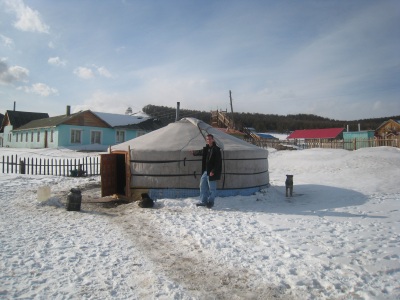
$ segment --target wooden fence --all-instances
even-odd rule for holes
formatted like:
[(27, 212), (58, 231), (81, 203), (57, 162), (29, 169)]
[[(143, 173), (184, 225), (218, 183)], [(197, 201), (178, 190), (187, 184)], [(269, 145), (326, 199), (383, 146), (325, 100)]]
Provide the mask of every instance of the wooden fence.
[(19, 174), (42, 175), (67, 176), (93, 176), (100, 175), (100, 156), (92, 157), (87, 157), (75, 159), (59, 159), (51, 158), (53, 159), (37, 158), (20, 158), (16, 155), (12, 155), (10, 156), (2, 156), (2, 160), (0, 161), (2, 174)]
[(300, 149), (323, 148), (337, 149), (356, 150), (361, 148), (372, 147), (377, 147), (384, 146), (395, 147), (400, 148), (400, 141), (397, 139), (368, 139), (340, 140), (325, 141), (319, 140), (289, 141), (275, 140), (271, 140), (264, 139), (260, 140), (248, 140), (248, 142), (252, 143), (260, 147), (265, 148), (274, 148), (279, 150), (290, 149)]

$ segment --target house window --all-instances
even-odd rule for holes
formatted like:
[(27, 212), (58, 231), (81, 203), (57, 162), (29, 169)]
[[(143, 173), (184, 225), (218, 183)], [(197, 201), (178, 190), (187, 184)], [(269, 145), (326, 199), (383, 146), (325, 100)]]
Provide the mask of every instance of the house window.
[(16, 142), (18, 142), (18, 132), (16, 135)]
[(12, 138), (12, 136), (10, 132), (8, 135), (8, 142), (11, 142)]
[(23, 141), (23, 133), (21, 131), (21, 137), (20, 138), (22, 143)]
[(71, 130), (71, 144), (80, 144), (81, 142), (81, 130)]
[(34, 134), (35, 133), (31, 132), (31, 141), (33, 144), (33, 141), (34, 137), (33, 139)]
[(101, 144), (101, 131), (92, 131), (91, 134), (91, 144)]
[(119, 130), (117, 131), (116, 132), (116, 142), (119, 143), (125, 142), (125, 131), (121, 131)]
[(40, 142), (40, 131), (38, 131), (37, 134), (37, 142)]
[(28, 142), (28, 132), (26, 132), (25, 139), (26, 142)]
[(54, 130), (51, 130), (51, 133), (50, 142), (53, 142)]

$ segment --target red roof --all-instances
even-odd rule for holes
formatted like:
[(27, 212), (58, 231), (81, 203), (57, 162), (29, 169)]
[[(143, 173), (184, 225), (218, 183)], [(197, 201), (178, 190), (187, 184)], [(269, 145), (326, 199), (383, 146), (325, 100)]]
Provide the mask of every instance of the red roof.
[(335, 138), (344, 131), (344, 128), (329, 128), (325, 129), (317, 129), (297, 130), (295, 131), (286, 138), (288, 139), (330, 139)]

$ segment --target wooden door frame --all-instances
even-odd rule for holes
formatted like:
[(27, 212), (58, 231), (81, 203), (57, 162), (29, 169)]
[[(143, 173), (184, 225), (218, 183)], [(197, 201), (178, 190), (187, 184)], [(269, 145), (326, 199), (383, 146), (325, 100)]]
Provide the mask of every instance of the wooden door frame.
[(110, 154), (123, 155), (124, 155), (125, 159), (125, 196), (129, 198), (131, 197), (131, 179), (130, 160), (130, 147), (128, 147), (128, 151), (117, 150), (110, 153)]

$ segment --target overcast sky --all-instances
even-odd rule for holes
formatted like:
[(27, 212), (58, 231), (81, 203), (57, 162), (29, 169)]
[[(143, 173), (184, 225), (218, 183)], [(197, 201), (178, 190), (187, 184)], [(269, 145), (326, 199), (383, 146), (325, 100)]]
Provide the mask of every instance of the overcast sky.
[(0, 0), (0, 113), (13, 109), (14, 100), (18, 111), (47, 112), (52, 116), (64, 114), (68, 104), (74, 112), (85, 109), (123, 114), (129, 106), (136, 112), (148, 104), (175, 107), (178, 101), (181, 108), (205, 111), (230, 109), (229, 90), (233, 91), (233, 111), (282, 115), (304, 113), (340, 120), (349, 120), (400, 115), (400, 0), (305, 0), (301, 1), (205, 0), (113, 0)]

